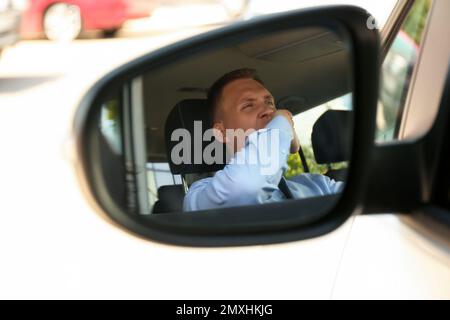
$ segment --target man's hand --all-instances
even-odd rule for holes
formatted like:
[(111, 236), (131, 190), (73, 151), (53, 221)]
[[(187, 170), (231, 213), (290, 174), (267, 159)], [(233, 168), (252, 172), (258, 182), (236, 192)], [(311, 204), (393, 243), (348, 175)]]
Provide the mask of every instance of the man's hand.
[(294, 126), (293, 118), (292, 113), (285, 109), (280, 109), (275, 112), (272, 117), (273, 118), (278, 115), (280, 115), (284, 117), (288, 120), (291, 125), (292, 128), (293, 138), (291, 142), (290, 151), (291, 154), (294, 154), (298, 152), (300, 147), (299, 139), (298, 139)]

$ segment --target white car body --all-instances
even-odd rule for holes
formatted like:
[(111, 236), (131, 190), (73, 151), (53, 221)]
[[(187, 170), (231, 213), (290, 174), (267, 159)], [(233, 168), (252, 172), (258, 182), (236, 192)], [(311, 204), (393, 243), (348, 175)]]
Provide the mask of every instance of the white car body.
[[(31, 105), (16, 111), (16, 116), (25, 115), (22, 123), (12, 124), (0, 116), (2, 138), (1, 176), (6, 176), (11, 169), (16, 175), (0, 183), (0, 299), (25, 298), (52, 298), (199, 299), (316, 299), (367, 298), (450, 299), (450, 244), (436, 239), (433, 234), (394, 214), (356, 215), (336, 231), (319, 238), (282, 244), (226, 248), (193, 248), (164, 245), (139, 238), (111, 222), (101, 211), (78, 183), (76, 165), (70, 156), (71, 149), (62, 149), (60, 139), (70, 128), (73, 115), (62, 117), (68, 121), (55, 123), (53, 128), (39, 128), (35, 122), (42, 113)], [(408, 93), (407, 110), (402, 120), (401, 139), (413, 139), (430, 129), (440, 101), (450, 55), (450, 23), (446, 15), (450, 10), (450, 2), (446, 0), (434, 0), (418, 64), (413, 75), (414, 80)], [(49, 114), (66, 115), (67, 111), (52, 109)], [(53, 91), (48, 90), (48, 99), (58, 99)], [(22, 133), (23, 128), (36, 128), (36, 132)], [(71, 139), (63, 145), (71, 148)], [(19, 146), (31, 143), (26, 150)], [(15, 135), (7, 136), (11, 129)]]

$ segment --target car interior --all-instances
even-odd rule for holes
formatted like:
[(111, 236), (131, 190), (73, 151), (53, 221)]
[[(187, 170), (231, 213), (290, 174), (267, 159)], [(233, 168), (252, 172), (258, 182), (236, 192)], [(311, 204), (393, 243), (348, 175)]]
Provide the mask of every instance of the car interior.
[[(194, 121), (201, 121), (203, 132), (211, 127), (206, 106), (206, 94), (209, 87), (217, 78), (232, 70), (245, 67), (256, 69), (259, 75), (276, 100), (277, 108), (286, 108), (296, 115), (351, 92), (352, 84), (351, 53), (344, 36), (323, 28), (312, 27), (271, 34), (249, 41), (213, 50), (201, 55), (194, 55), (180, 63), (174, 63), (160, 70), (156, 68), (142, 77), (144, 102), (147, 157), (150, 163), (169, 163), (171, 175), (180, 175), (181, 183), (159, 186), (157, 190), (157, 200), (154, 204), (152, 213), (182, 212), (183, 198), (189, 187), (194, 181), (213, 174), (224, 167), (223, 163), (210, 165), (203, 162), (199, 164), (173, 164), (170, 156), (172, 149), (177, 142), (171, 141), (171, 133), (178, 128), (185, 128), (194, 136), (193, 127)], [(314, 153), (317, 163), (325, 164), (349, 160), (352, 115), (352, 111), (336, 110), (328, 110), (315, 123), (311, 136)], [(328, 170), (327, 175), (336, 180), (344, 181), (347, 170)]]
[[(159, 186), (157, 193), (157, 200), (152, 209), (152, 213), (182, 212), (183, 198), (189, 187), (194, 181), (211, 175), (223, 168), (224, 164), (175, 164), (169, 159), (172, 149), (176, 143), (170, 139), (172, 132), (180, 127), (186, 129), (194, 136), (193, 127), (194, 121), (201, 121), (203, 132), (211, 127), (206, 110), (206, 94), (210, 85), (225, 72), (244, 67), (254, 68), (276, 99), (278, 108), (286, 108), (295, 115), (350, 92), (352, 86), (350, 64), (351, 49), (347, 45), (344, 36), (322, 28), (306, 28), (297, 30), (267, 35), (263, 37), (214, 50), (202, 55), (196, 55), (188, 59), (183, 59), (183, 63), (174, 63), (159, 70), (155, 69), (143, 76), (147, 155), (149, 162), (168, 162), (172, 174), (181, 176), (181, 183)], [(311, 137), (316, 161), (321, 164), (329, 164), (348, 160), (351, 132), (352, 111), (328, 110), (320, 118), (314, 126)], [(336, 180), (344, 181), (347, 170), (328, 170), (327, 175)], [(304, 168), (306, 163), (302, 161)]]

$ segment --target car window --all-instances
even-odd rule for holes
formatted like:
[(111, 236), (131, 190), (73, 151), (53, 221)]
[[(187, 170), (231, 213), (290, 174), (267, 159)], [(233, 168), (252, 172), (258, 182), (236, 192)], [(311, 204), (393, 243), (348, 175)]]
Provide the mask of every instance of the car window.
[[(300, 141), (302, 150), (304, 154), (308, 168), (310, 173), (325, 174), (330, 169), (341, 169), (347, 167), (347, 162), (333, 163), (329, 165), (322, 165), (317, 163), (314, 154), (311, 138), (313, 127), (319, 117), (328, 110), (352, 110), (352, 94), (347, 94), (338, 98), (337, 98), (298, 114), (293, 117), (294, 122), (297, 135)], [(286, 179), (306, 172), (302, 164), (300, 156), (298, 153), (289, 155), (288, 162), (288, 169), (285, 174)]]
[(126, 188), (123, 183), (126, 173), (123, 165), (124, 161), (124, 148), (122, 138), (122, 132), (123, 128), (121, 119), (122, 113), (121, 97), (119, 93), (109, 98), (102, 104), (99, 116), (99, 124), (98, 149), (100, 157), (102, 163), (100, 167), (103, 173), (106, 178), (108, 191), (110, 192), (116, 203), (125, 208), (128, 202), (127, 199)]
[(388, 141), (397, 139), (399, 129), (408, 91), (410, 87), (414, 69), (417, 63), (421, 48), (426, 20), (430, 10), (431, 0), (416, 0), (386, 56), (382, 66), (381, 75), (380, 97), (378, 102), (377, 117), (376, 141)]
[(106, 142), (114, 153), (121, 156), (123, 153), (122, 149), (121, 132), (120, 113), (119, 98), (113, 98), (103, 103), (101, 110), (99, 125), (100, 132), (102, 133)]

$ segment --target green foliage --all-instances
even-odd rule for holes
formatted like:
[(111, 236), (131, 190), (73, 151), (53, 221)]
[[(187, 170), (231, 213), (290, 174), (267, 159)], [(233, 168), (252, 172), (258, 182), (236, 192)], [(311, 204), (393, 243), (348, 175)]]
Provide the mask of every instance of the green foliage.
[(107, 112), (106, 117), (109, 120), (118, 120), (118, 102), (116, 99), (113, 99), (106, 101), (103, 107), (105, 108)]
[[(317, 164), (314, 157), (313, 151), (311, 146), (302, 146), (302, 150), (303, 150), (310, 173), (325, 174), (329, 169), (327, 165)], [(288, 178), (305, 173), (300, 157), (298, 153), (289, 155), (287, 162), (288, 166), (288, 170), (285, 172), (284, 177)], [(347, 167), (347, 162), (342, 162), (336, 163), (331, 164), (330, 169), (341, 169)]]
[(416, 0), (406, 20), (402, 29), (419, 45), (421, 38), (426, 22), (427, 15), (429, 11), (431, 0)]

